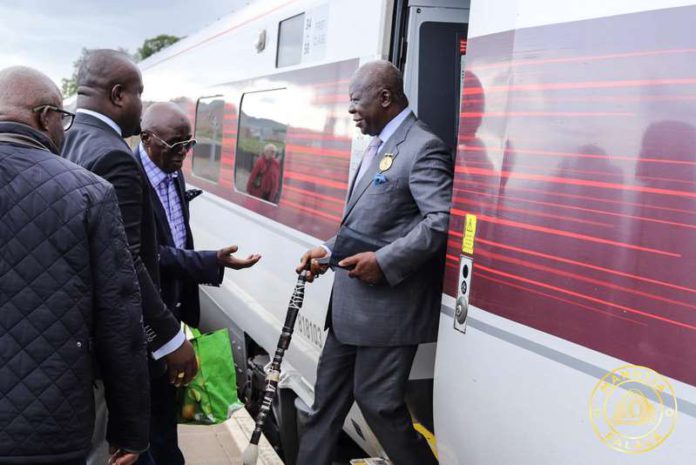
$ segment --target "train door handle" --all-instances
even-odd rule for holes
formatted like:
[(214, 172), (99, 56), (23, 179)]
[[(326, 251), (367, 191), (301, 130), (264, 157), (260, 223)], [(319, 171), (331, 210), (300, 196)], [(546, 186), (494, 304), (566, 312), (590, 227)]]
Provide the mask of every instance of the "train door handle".
[(469, 301), (473, 267), (473, 258), (465, 255), (461, 255), (460, 262), (460, 272), (458, 278), (458, 287), (454, 318), (454, 329), (466, 334), (468, 312), (469, 308)]

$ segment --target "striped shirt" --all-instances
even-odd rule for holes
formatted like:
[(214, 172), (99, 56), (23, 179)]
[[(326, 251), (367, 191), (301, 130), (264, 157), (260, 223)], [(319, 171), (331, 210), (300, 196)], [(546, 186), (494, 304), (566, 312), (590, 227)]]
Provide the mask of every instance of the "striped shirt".
[(186, 231), (181, 200), (177, 192), (177, 186), (175, 180), (178, 176), (177, 172), (167, 174), (154, 164), (147, 154), (141, 143), (138, 150), (143, 166), (151, 184), (155, 190), (162, 206), (165, 212), (175, 247), (181, 249), (185, 248), (186, 242)]

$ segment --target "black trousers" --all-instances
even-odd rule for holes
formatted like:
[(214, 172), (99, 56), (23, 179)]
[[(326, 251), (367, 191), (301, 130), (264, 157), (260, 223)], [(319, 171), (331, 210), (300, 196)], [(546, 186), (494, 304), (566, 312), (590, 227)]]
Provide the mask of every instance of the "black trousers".
[(437, 465), (437, 461), (426, 441), (414, 428), (404, 399), (409, 375), (417, 346), (385, 347), (366, 347), (341, 344), (335, 337), (330, 330), (319, 361), (315, 391), (315, 402), (305, 431), (301, 440), (297, 465), (330, 465), (333, 453), (346, 416), (355, 399), (367, 421), (394, 465)]
[(168, 375), (166, 375), (151, 380), (151, 410), (150, 433), (150, 449), (141, 455), (135, 465), (184, 465), (185, 461), (183, 455), (178, 447), (176, 401), (176, 388), (169, 382)]

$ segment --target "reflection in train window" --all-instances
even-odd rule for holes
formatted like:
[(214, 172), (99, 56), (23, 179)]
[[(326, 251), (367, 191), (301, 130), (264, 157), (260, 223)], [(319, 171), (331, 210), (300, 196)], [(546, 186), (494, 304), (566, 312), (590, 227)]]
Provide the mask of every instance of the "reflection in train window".
[(196, 145), (193, 149), (192, 160), (192, 170), (195, 175), (217, 183), (220, 175), (220, 167), (225, 103), (223, 97), (219, 96), (199, 98), (196, 112), (195, 131)]
[(246, 93), (242, 98), (235, 163), (235, 185), (237, 190), (266, 201), (277, 204), (281, 193), (287, 129), (287, 119), (288, 111), (284, 102), (285, 89)]
[(279, 25), (278, 39), (277, 60), (276, 65), (278, 68), (297, 64), (301, 63), (303, 40), (304, 19), (305, 17), (304, 13), (280, 22)]

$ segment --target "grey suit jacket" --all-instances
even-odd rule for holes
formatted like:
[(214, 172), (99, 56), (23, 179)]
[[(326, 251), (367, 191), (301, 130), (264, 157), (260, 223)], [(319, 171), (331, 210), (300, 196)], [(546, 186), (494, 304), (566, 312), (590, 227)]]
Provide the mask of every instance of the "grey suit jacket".
[[(444, 143), (411, 113), (398, 128), (391, 138), (385, 142), (358, 184), (352, 187), (341, 224), (380, 239), (388, 244), (376, 252), (377, 259), (386, 279), (373, 287), (349, 276), (346, 270), (336, 268), (327, 322), (341, 343), (364, 346), (392, 346), (409, 345), (436, 341), (440, 304), (452, 189), (453, 156)], [(393, 155), (392, 167), (381, 173), (387, 180), (380, 184), (374, 182), (374, 176), (379, 173), (379, 162), (387, 152)], [(324, 244), (332, 250), (335, 240), (335, 236)]]

